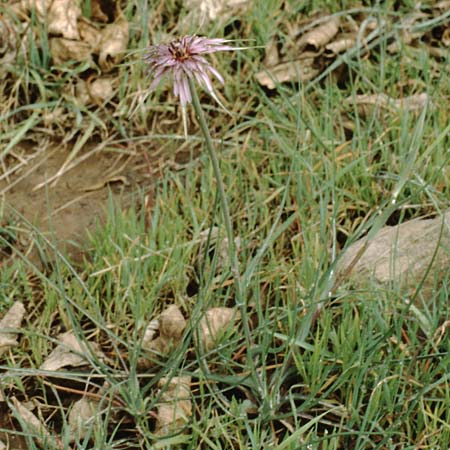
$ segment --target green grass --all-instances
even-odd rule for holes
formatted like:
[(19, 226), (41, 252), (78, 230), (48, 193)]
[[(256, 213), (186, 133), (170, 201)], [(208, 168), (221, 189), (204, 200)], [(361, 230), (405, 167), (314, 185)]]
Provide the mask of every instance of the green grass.
[[(223, 92), (235, 115), (230, 119), (204, 98), (213, 136), (217, 143), (235, 233), (240, 239), (239, 258), (247, 302), (245, 314), (206, 355), (197, 341), (198, 324), (208, 307), (235, 306), (231, 272), (211, 245), (201, 244), (201, 233), (218, 225), (221, 240), (225, 239), (212, 168), (205, 152), (179, 172), (166, 171), (156, 183), (154, 205), (149, 219), (141, 207), (145, 190), (136, 193), (135, 206), (123, 211), (110, 202), (107, 222), (91, 234), (84, 265), (75, 268), (43, 236), (39, 239), (54, 263), (45, 274), (20, 257), (0, 268), (0, 317), (16, 299), (24, 302), (28, 312), (18, 346), (1, 357), (0, 392), (24, 401), (35, 400), (35, 413), (42, 416), (53, 434), (61, 437), (64, 448), (348, 449), (442, 449), (450, 447), (449, 320), (449, 276), (436, 286), (423, 307), (406, 304), (410, 294), (394, 286), (366, 285), (358, 290), (345, 280), (336, 286), (333, 271), (338, 254), (356, 239), (389, 224), (448, 208), (450, 188), (448, 136), (450, 81), (444, 62), (437, 63), (424, 49), (407, 49), (391, 57), (381, 44), (370, 58), (353, 58), (346, 63), (350, 70), (346, 87), (338, 87), (330, 77), (312, 85), (280, 86), (276, 93), (264, 91), (253, 79), (264, 53), (258, 49), (218, 57), (220, 69), (227, 79)], [(182, 132), (181, 124), (159, 126), (154, 139), (153, 116), (174, 118), (174, 105), (165, 103), (165, 89), (147, 99), (144, 106), (128, 121), (131, 98), (149, 85), (136, 55), (118, 67), (119, 84), (115, 117), (100, 108), (75, 111), (81, 137), (91, 123), (95, 134), (102, 128), (116, 130), (122, 139), (153, 140), (175, 152)], [(0, 137), (4, 155), (42, 121), (42, 112), (56, 107), (73, 108), (72, 99), (60, 99), (56, 93), (64, 78), (52, 81), (48, 55), (30, 46), (30, 54), (15, 66), (19, 88), (8, 106)], [(165, 390), (157, 386), (162, 377), (191, 376), (192, 417), (181, 431), (163, 439), (155, 434), (155, 415)], [(141, 367), (143, 333), (147, 325), (169, 305), (177, 304), (189, 324), (173, 351), (154, 359), (151, 369)], [(105, 362), (90, 352), (87, 369), (61, 370), (56, 378), (37, 370), (55, 345), (56, 334), (71, 329), (81, 341), (98, 342), (108, 358)], [(396, 98), (418, 92), (428, 92), (432, 104), (422, 113), (393, 112), (365, 117), (342, 101), (351, 95), (381, 92)], [(275, 18), (281, 25), (298, 11), (279, 13), (278, 2), (267, 2), (267, 8), (253, 8), (243, 21), (242, 32), (257, 45), (264, 45)], [(90, 392), (100, 395), (99, 414), (86, 428), (86, 435), (70, 446), (68, 416), (72, 403), (80, 398), (87, 382)], [(148, 45), (150, 13), (144, 1), (130, 1), (124, 12), (132, 22), (130, 50)], [(38, 434), (15, 417), (16, 431), (1, 424), (10, 436), (22, 429), (29, 449), (39, 448), (32, 437)], [(161, 15), (175, 18), (176, 2), (166, 2)], [(150, 31), (152, 38), (174, 28), (160, 24)], [(344, 127), (343, 113), (355, 124), (351, 137)], [(250, 340), (245, 337), (242, 323), (247, 320), (251, 330)], [(314, 2), (306, 12), (325, 7), (325, 3)], [(9, 234), (0, 233), (0, 239), (7, 248)], [(322, 310), (314, 322), (311, 315), (320, 304)], [(197, 141), (191, 141), (193, 154), (201, 150)], [(2, 403), (0, 415), (9, 410), (10, 403)], [(391, 207), (392, 194), (398, 191), (397, 204)], [(13, 233), (15, 224), (5, 224), (5, 231)], [(415, 89), (404, 88), (412, 79)], [(78, 76), (69, 68), (66, 76)], [(43, 448), (58, 448), (53, 442)]]

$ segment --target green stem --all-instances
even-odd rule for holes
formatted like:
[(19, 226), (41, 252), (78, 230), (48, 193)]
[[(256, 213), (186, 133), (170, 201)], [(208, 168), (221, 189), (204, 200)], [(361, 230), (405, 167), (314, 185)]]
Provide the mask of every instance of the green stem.
[(244, 305), (243, 292), (236, 246), (230, 215), (229, 208), (221, 173), (219, 163), (212, 140), (198, 96), (193, 80), (189, 80), (189, 85), (192, 95), (192, 100), (195, 112), (202, 132), (205, 140), (205, 144), (211, 160), (218, 188), (219, 196), (227, 235), (229, 252), (231, 269), (233, 276), (236, 293), (237, 305)]
[(258, 391), (262, 393), (263, 387), (257, 373), (254, 358), (252, 354), (253, 346), (250, 327), (247, 318), (247, 306), (240, 273), (237, 251), (235, 243), (233, 228), (230, 216), (229, 208), (222, 177), (218, 159), (206, 121), (193, 80), (189, 78), (189, 85), (192, 96), (192, 101), (199, 124), (205, 140), (205, 144), (211, 160), (218, 188), (219, 195), (228, 241), (228, 247), (231, 269), (233, 276), (235, 289), (236, 303), (240, 310), (247, 350), (247, 360), (251, 370), (251, 374), (255, 387), (258, 387)]

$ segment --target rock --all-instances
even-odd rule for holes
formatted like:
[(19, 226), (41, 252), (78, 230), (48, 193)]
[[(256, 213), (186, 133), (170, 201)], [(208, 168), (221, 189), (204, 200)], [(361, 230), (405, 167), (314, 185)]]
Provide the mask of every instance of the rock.
[[(413, 292), (425, 276), (422, 292), (429, 296), (435, 284), (436, 276), (439, 283), (449, 274), (450, 264), (450, 209), (444, 215), (431, 219), (415, 219), (393, 227), (387, 226), (382, 228), (369, 243), (365, 237), (353, 244), (347, 249), (337, 265), (337, 274), (345, 279), (349, 279), (354, 285), (359, 286), (370, 281), (383, 285), (390, 283), (394, 283), (403, 290)], [(363, 251), (365, 244), (367, 248)]]

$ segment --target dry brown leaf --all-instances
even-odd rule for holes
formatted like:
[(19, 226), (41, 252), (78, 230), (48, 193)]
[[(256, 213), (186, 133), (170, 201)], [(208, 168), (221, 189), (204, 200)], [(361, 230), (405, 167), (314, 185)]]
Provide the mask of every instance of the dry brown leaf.
[(81, 10), (76, 0), (53, 0), (47, 16), (47, 24), (49, 33), (57, 36), (61, 36), (68, 39), (79, 39), (80, 37), (77, 24), (77, 20), (81, 14)]
[(79, 39), (79, 34), (77, 26), (77, 20), (81, 15), (81, 11), (78, 0), (24, 0), (11, 6), (12, 10), (22, 16), (31, 14), (34, 9), (39, 20), (47, 24), (49, 34), (61, 36), (70, 39)]
[(109, 77), (102, 77), (96, 79), (90, 83), (87, 84), (88, 92), (91, 102), (97, 105), (100, 105), (109, 100), (113, 97), (114, 93), (114, 86), (116, 79)]
[(10, 348), (14, 346), (18, 345), (17, 337), (18, 333), (15, 331), (8, 331), (8, 329), (20, 329), (25, 312), (25, 308), (22, 302), (16, 301), (10, 308), (0, 322), (0, 356), (4, 353)]
[[(150, 352), (160, 354), (167, 354), (172, 350), (175, 343), (173, 339), (168, 338), (164, 336), (159, 336), (154, 339), (148, 344), (142, 346), (142, 348)], [(139, 362), (144, 366), (151, 366), (152, 362), (146, 359), (148, 358), (144, 358)]]
[(102, 31), (102, 36), (99, 48), (99, 64), (103, 72), (109, 72), (120, 62), (124, 55), (128, 45), (129, 29), (128, 23), (122, 16), (114, 23), (106, 26)]
[(450, 47), (450, 28), (447, 28), (443, 33), (441, 39), (442, 42), (447, 49)]
[(319, 74), (319, 70), (313, 67), (314, 62), (314, 58), (308, 58), (306, 59), (283, 63), (272, 68), (261, 71), (255, 74), (255, 77), (260, 84), (270, 89), (274, 89), (276, 87), (276, 83), (307, 81), (311, 80)]
[(417, 94), (407, 97), (395, 100), (393, 102), (394, 107), (406, 111), (422, 111), (430, 102), (429, 96), (425, 93)]
[(74, 122), (71, 118), (71, 112), (66, 109), (67, 108), (61, 107), (57, 107), (52, 110), (47, 109), (42, 111), (42, 122), (45, 127), (50, 131), (55, 124), (56, 123), (62, 127), (69, 124)]
[(50, 38), (50, 48), (53, 60), (54, 60), (55, 64), (61, 64), (68, 61), (78, 61), (76, 62), (87, 61), (92, 64), (93, 64), (91, 53), (93, 49), (89, 43), (77, 40), (73, 40), (64, 38)]
[[(64, 367), (70, 366), (75, 367), (82, 366), (88, 364), (87, 359), (83, 354), (89, 354), (89, 350), (84, 342), (80, 342), (72, 331), (69, 331), (58, 336), (58, 340), (61, 342), (49, 355), (40, 367), (41, 370), (56, 371)], [(103, 359), (104, 357), (97, 343), (90, 342), (89, 344), (92, 350), (98, 357)]]
[(91, 15), (92, 19), (96, 21), (105, 23), (109, 21), (108, 15), (104, 12), (102, 7), (105, 2), (101, 0), (91, 0), (90, 3), (91, 11)]
[(394, 54), (400, 50), (402, 46), (407, 45), (412, 45), (414, 41), (422, 36), (424, 32), (413, 32), (414, 26), (418, 23), (428, 18), (427, 14), (416, 10), (402, 19), (401, 20), (401, 26), (397, 25), (399, 28), (399, 32), (394, 41), (388, 45), (387, 50), (389, 53)]
[(177, 341), (180, 339), (183, 333), (186, 326), (186, 321), (177, 305), (170, 305), (162, 312), (159, 318), (159, 326), (160, 334), (165, 337), (169, 339), (173, 339)]
[(151, 341), (153, 341), (155, 336), (159, 329), (159, 320), (155, 319), (156, 320), (152, 320), (146, 328), (144, 334), (144, 336), (142, 342), (142, 346), (143, 348), (147, 348)]
[(435, 9), (445, 11), (449, 11), (450, 9), (450, 0), (442, 0), (442, 1), (435, 3), (433, 7)]
[(87, 82), (82, 79), (78, 79), (75, 85), (69, 84), (65, 86), (64, 91), (65, 94), (70, 100), (79, 105), (88, 105), (90, 102), (90, 97), (88, 91)]
[(111, 176), (108, 176), (96, 183), (92, 185), (88, 186), (83, 186), (80, 190), (80, 191), (87, 192), (91, 192), (102, 189), (106, 186), (110, 184), (117, 183), (121, 183), (125, 186), (131, 185), (130, 184), (130, 182), (126, 176), (122, 175), (116, 175), (112, 174)]
[(215, 307), (217, 308), (212, 308), (207, 311), (200, 321), (199, 326), (199, 337), (205, 351), (211, 350), (215, 345), (218, 340), (235, 320), (239, 319), (240, 315), (239, 312), (232, 308), (222, 307)]
[(35, 438), (39, 445), (43, 448), (49, 448), (65, 449), (64, 445), (60, 439), (56, 436), (51, 434), (46, 427), (27, 407), (14, 397), (11, 400), (13, 407), (13, 411), (18, 418), (20, 423), (24, 424), (23, 430), (26, 435), (38, 435), (43, 437), (41, 438)]
[(156, 435), (162, 436), (174, 433), (180, 430), (189, 420), (192, 414), (191, 389), (190, 391), (191, 376), (184, 376), (180, 377), (174, 377), (169, 380), (163, 377), (158, 383), (159, 388), (165, 389), (161, 396), (161, 400), (157, 407)]
[(20, 40), (19, 32), (16, 24), (5, 15), (0, 15), (0, 62), (2, 65), (7, 64), (14, 61), (17, 54), (18, 44)]
[(266, 67), (271, 67), (276, 66), (279, 62), (278, 46), (277, 39), (273, 37), (268, 43), (265, 48), (265, 57), (263, 62)]
[(84, 42), (89, 45), (93, 53), (97, 50), (101, 41), (102, 37), (101, 31), (93, 24), (90, 21), (83, 17), (82, 16), (78, 22), (78, 28), (80, 35), (80, 39)]
[(356, 42), (356, 39), (354, 35), (343, 35), (336, 40), (330, 43), (325, 46), (325, 56), (332, 57), (344, 52), (349, 49), (355, 46)]
[[(219, 227), (212, 227), (212, 229), (207, 229), (200, 232), (199, 237), (200, 248), (199, 252), (202, 257), (205, 253), (205, 245), (209, 243), (211, 247), (207, 252), (217, 247), (217, 242), (219, 234)], [(217, 270), (220, 270), (228, 264), (230, 260), (229, 253), (228, 238), (224, 238), (219, 240), (218, 249), (215, 250), (218, 252), (217, 259)], [(241, 241), (239, 237), (235, 237), (234, 242), (236, 250), (239, 251), (241, 245)], [(200, 259), (200, 264), (204, 263)]]
[[(166, 354), (172, 350), (174, 346), (178, 343), (186, 327), (186, 321), (178, 307), (175, 305), (171, 305), (162, 312), (157, 320), (153, 320), (147, 327), (145, 331), (142, 346), (143, 349), (153, 353)], [(139, 365), (143, 367), (152, 367), (152, 361), (147, 358), (141, 358), (139, 361)], [(161, 334), (158, 337), (154, 338), (157, 331)]]
[(353, 105), (357, 105), (358, 113), (363, 117), (371, 115), (375, 107), (376, 107), (388, 110), (398, 110), (414, 112), (423, 110), (429, 102), (429, 96), (425, 93), (417, 94), (400, 99), (394, 99), (384, 94), (358, 95), (346, 98), (343, 104)]
[(435, 47), (429, 47), (428, 50), (429, 54), (434, 57), (436, 58), (445, 60), (447, 57), (448, 59), (449, 51), (447, 48)]
[(44, 19), (51, 4), (53, 0), (22, 0), (22, 1), (13, 5), (13, 9), (19, 14), (29, 14), (32, 10), (36, 10), (38, 17), (41, 21)]
[(98, 413), (98, 402), (86, 397), (82, 397), (73, 404), (69, 413), (68, 420), (69, 427), (71, 431), (70, 439), (72, 443), (76, 439), (83, 439), (91, 423), (95, 418)]
[(203, 25), (206, 22), (217, 20), (226, 21), (240, 9), (244, 8), (251, 4), (250, 0), (186, 0), (186, 8), (188, 12), (188, 19), (194, 18), (195, 23)]
[(328, 21), (316, 27), (302, 35), (298, 41), (298, 45), (300, 49), (302, 49), (309, 45), (318, 50), (322, 47), (329, 43), (339, 31), (339, 27), (340, 21), (339, 17), (332, 16), (334, 17), (330, 17)]

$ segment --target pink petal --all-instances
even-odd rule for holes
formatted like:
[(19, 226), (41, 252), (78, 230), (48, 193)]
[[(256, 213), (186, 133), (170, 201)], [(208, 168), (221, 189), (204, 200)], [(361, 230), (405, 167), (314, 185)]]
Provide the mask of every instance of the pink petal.
[(208, 68), (222, 84), (224, 84), (224, 80), (222, 76), (214, 67), (210, 66)]

